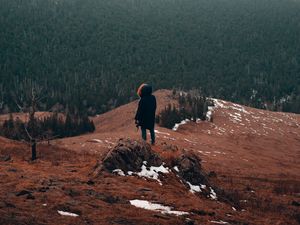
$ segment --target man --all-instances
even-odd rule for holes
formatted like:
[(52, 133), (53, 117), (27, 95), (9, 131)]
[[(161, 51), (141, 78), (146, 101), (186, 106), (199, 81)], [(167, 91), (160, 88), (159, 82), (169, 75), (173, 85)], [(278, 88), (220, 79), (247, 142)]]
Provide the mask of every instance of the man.
[(135, 117), (136, 126), (141, 128), (142, 137), (146, 142), (147, 136), (146, 130), (150, 130), (151, 140), (151, 144), (154, 145), (155, 143), (155, 134), (154, 129), (155, 123), (156, 101), (156, 99), (154, 95), (152, 95), (152, 88), (150, 85), (146, 84), (142, 84), (139, 88), (137, 92), (140, 98), (137, 111)]

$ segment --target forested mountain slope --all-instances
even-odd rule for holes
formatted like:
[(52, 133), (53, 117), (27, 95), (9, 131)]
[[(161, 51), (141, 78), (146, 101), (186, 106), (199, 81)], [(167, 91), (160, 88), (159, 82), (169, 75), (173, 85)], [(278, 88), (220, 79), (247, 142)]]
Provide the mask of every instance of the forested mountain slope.
[(177, 87), (186, 89), (195, 88), (201, 89), (208, 95), (257, 107), (296, 112), (300, 112), (300, 5), (299, 1), (283, 0), (209, 0), (95, 0), (26, 0), (0, 0), (0, 112), (17, 111), (14, 98), (20, 98), (26, 102), (26, 96), (22, 93), (33, 85), (43, 87), (44, 103), (40, 106), (40, 110), (48, 110), (57, 103), (62, 104), (63, 108), (71, 105), (82, 110), (89, 108), (90, 114), (103, 112), (129, 101), (135, 96), (135, 89), (142, 81), (151, 82), (156, 89)]

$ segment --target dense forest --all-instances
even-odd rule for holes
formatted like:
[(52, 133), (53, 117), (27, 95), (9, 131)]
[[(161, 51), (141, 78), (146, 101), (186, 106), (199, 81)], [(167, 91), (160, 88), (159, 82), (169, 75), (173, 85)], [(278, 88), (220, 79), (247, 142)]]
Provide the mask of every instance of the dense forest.
[(37, 141), (50, 140), (56, 138), (70, 137), (75, 136), (86, 133), (90, 133), (94, 132), (95, 128), (93, 121), (89, 119), (86, 115), (76, 115), (67, 113), (65, 118), (60, 116), (56, 113), (52, 113), (54, 114), (48, 116), (41, 119), (37, 119), (33, 117), (27, 122), (25, 122), (18, 118), (14, 119), (12, 114), (10, 114), (9, 119), (4, 121), (4, 123), (0, 125), (0, 135), (11, 139), (18, 140), (32, 141), (33, 138)]
[(0, 113), (19, 111), (17, 98), (25, 104), (29, 101), (24, 93), (32, 88), (33, 84), (39, 88), (45, 97), (38, 110), (67, 111), (68, 106), (74, 107), (79, 111), (85, 111), (91, 115), (103, 112), (134, 99), (136, 87), (143, 82), (149, 82), (156, 88), (200, 89), (205, 95), (262, 108), (295, 112), (300, 112), (300, 1), (296, 0), (123, 0), (0, 0)]

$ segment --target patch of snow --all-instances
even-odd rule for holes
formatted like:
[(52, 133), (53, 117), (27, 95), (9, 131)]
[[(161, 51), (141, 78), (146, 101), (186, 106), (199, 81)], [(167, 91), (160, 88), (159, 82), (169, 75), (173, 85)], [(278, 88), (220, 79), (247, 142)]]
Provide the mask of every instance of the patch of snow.
[(160, 134), (166, 135), (170, 136), (170, 134), (165, 132), (162, 132), (158, 130), (155, 130), (155, 133)]
[(118, 174), (120, 176), (125, 176), (125, 173), (120, 169), (116, 169), (111, 172)]
[(193, 185), (189, 182), (186, 183), (188, 184), (190, 188), (190, 192), (193, 193), (198, 192), (202, 192), (200, 186), (196, 185)]
[(208, 110), (206, 114), (206, 120), (208, 121), (212, 121), (212, 117), (213, 113), (215, 107), (211, 106), (208, 106)]
[(80, 216), (74, 213), (67, 212), (63, 211), (58, 211), (60, 210), (57, 211), (60, 215), (65, 216), (77, 217)]
[(107, 140), (104, 141), (108, 144), (115, 145), (115, 143)]
[(172, 129), (173, 131), (177, 131), (180, 126), (186, 124), (188, 124), (186, 123), (191, 121), (189, 119), (185, 119), (186, 120), (182, 120), (180, 123), (176, 123)]
[(190, 192), (193, 193), (198, 192), (202, 192), (201, 188), (202, 189), (206, 189), (206, 185), (201, 185), (203, 184), (198, 185), (194, 185), (187, 181), (187, 185), (188, 184), (190, 188)]
[(240, 105), (236, 104), (232, 104), (234, 105), (229, 107), (229, 108), (242, 112), (246, 114), (251, 114), (247, 111), (246, 111), (244, 107)]
[(181, 211), (176, 211), (172, 210), (172, 208), (168, 206), (160, 205), (162, 204), (152, 203), (151, 202), (144, 200), (139, 200), (135, 199), (137, 200), (130, 200), (130, 204), (138, 208), (141, 208), (153, 211), (157, 211), (163, 214), (173, 214), (179, 216), (183, 215), (187, 215), (190, 213)]
[(252, 95), (250, 97), (251, 100), (255, 98), (258, 92), (257, 90), (253, 89), (252, 90)]
[(242, 122), (242, 118), (239, 116), (229, 113), (228, 113), (230, 117), (230, 120), (234, 122), (235, 122), (235, 120), (239, 122)]
[(226, 129), (219, 127), (218, 130), (224, 133), (226, 132)]
[(214, 104), (216, 108), (225, 108), (224, 102), (225, 103), (224, 101), (212, 98), (212, 99), (214, 102)]
[(211, 223), (218, 224), (229, 224), (229, 223), (221, 220), (219, 221), (210, 221)]
[(216, 200), (217, 200), (217, 196), (214, 190), (210, 187), (210, 195), (209, 195), (211, 199)]
[(251, 114), (250, 112), (246, 111), (244, 107), (240, 105), (236, 104), (233, 103), (231, 106), (226, 106), (225, 104), (226, 102), (224, 101), (212, 98), (212, 99), (214, 102), (215, 108), (233, 109), (234, 110), (245, 113), (246, 114)]
[(127, 175), (132, 175), (134, 174), (140, 177), (142, 177), (157, 180), (161, 186), (162, 184), (158, 177), (159, 177), (159, 173), (168, 173), (170, 172), (168, 168), (164, 166), (164, 162), (161, 166), (155, 167), (156, 166), (152, 166), (148, 168), (147, 167), (147, 161), (144, 161), (140, 172), (134, 172), (128, 171)]
[(103, 141), (99, 139), (91, 139), (91, 141), (90, 142), (103, 143)]
[(174, 166), (173, 169), (177, 172), (179, 172), (179, 168), (176, 166)]

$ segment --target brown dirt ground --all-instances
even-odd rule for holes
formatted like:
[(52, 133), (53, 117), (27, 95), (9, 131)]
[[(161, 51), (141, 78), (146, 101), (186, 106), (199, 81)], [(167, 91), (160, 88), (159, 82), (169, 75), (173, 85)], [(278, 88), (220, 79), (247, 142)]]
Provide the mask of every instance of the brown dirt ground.
[[(120, 138), (140, 139), (140, 135), (134, 126), (133, 119), (137, 104), (136, 101), (94, 118), (96, 133), (52, 141), (50, 145), (38, 144), (38, 161), (30, 162), (30, 150), (27, 144), (0, 138), (0, 224), (144, 224), (188, 224), (188, 218), (199, 224), (215, 224), (210, 221), (225, 221), (231, 224), (298, 224), (300, 215), (299, 206), (292, 205), (293, 201), (300, 203), (300, 116), (295, 114), (270, 112), (241, 106), (219, 100), (219, 106), (215, 108), (213, 122), (188, 123), (175, 131), (157, 127), (157, 144), (153, 149), (166, 158), (170, 156), (172, 147), (196, 152), (201, 157), (203, 168), (208, 172), (214, 171), (217, 175), (211, 178), (211, 182), (225, 190), (226, 194), (239, 206), (236, 212), (229, 203), (212, 200), (198, 194), (192, 194), (173, 173), (161, 176), (162, 186), (155, 181), (132, 176), (121, 176), (105, 173), (95, 177), (93, 171), (97, 161), (103, 157)], [(189, 212), (189, 216), (177, 216), (136, 208), (128, 202), (133, 199), (143, 199), (171, 206), (176, 210)], [(161, 90), (156, 93), (159, 112), (167, 103), (175, 103), (169, 90)], [(56, 210), (78, 213), (79, 217), (60, 216)], [(10, 161), (1, 161), (6, 154), (12, 156)], [(32, 193), (17, 196), (23, 189)]]

